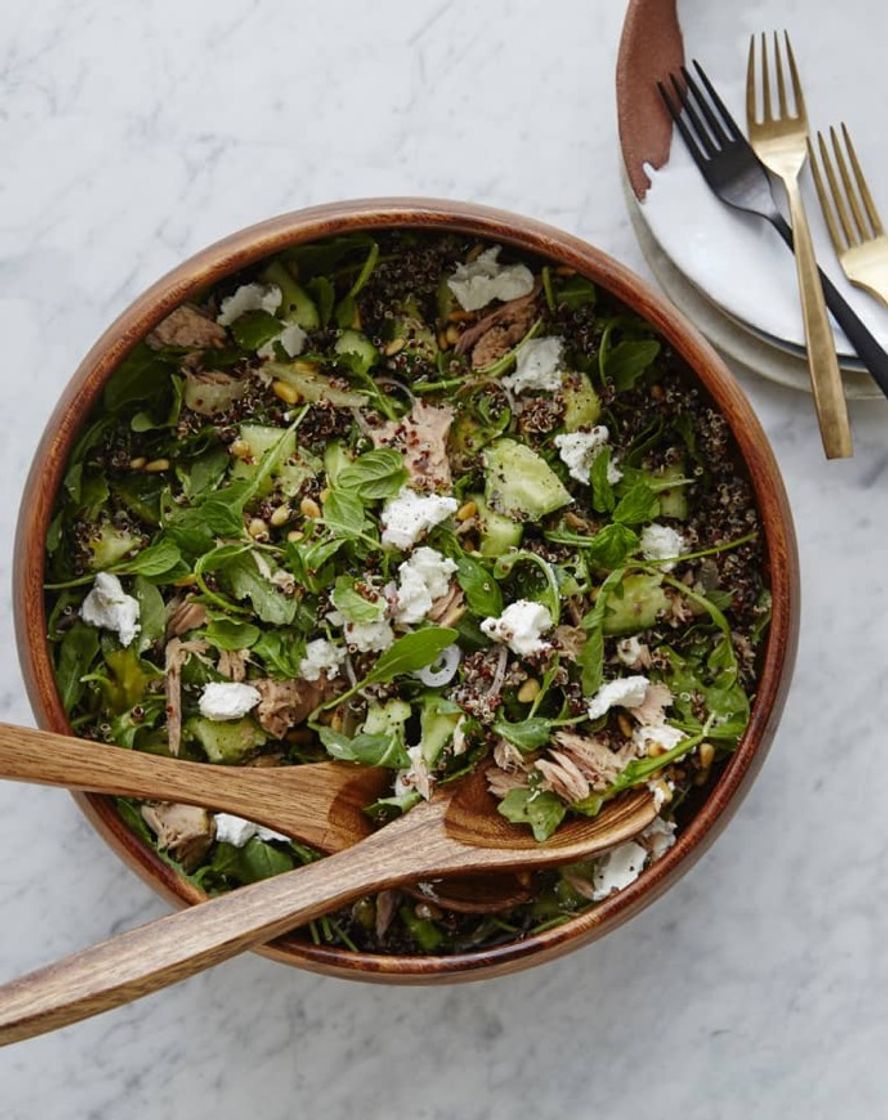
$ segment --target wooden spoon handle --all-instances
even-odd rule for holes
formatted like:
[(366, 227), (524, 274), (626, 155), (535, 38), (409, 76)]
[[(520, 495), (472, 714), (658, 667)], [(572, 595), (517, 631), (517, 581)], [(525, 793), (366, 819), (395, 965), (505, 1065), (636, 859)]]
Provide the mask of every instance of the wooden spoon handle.
[[(406, 851), (396, 822), (347, 851), (235, 891), (119, 935), (0, 987), (0, 1046), (41, 1034), (137, 999), (216, 964), (253, 945), (272, 939), (365, 893), (423, 874), (427, 863), (421, 842)], [(434, 834), (428, 847), (435, 849)]]

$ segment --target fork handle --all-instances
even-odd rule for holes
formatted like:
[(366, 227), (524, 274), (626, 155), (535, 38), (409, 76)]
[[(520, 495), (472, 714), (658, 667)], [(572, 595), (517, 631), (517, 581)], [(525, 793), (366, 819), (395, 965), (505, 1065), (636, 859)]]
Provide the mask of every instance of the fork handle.
[(787, 175), (783, 180), (787, 193), (794, 233), (796, 264), (806, 338), (809, 370), (824, 450), (828, 459), (850, 457), (853, 453), (848, 415), (832, 331), (827, 316), (813, 245), (797, 178)]
[[(879, 343), (822, 269), (818, 269), (826, 305), (845, 334), (857, 354), (884, 395), (888, 398), (888, 354)], [(767, 217), (790, 249), (794, 251), (794, 240), (792, 228), (778, 212)]]

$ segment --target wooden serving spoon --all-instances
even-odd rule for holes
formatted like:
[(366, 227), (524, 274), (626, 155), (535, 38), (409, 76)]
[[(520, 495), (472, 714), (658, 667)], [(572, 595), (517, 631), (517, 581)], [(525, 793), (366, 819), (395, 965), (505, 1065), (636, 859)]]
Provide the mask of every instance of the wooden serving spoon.
[[(212, 765), (152, 755), (56, 734), (0, 723), (0, 779), (17, 780), (106, 794), (185, 803), (234, 814), (271, 828), (328, 854), (353, 846), (375, 830), (363, 808), (385, 794), (391, 784), (391, 771), (336, 762), (267, 768)], [(463, 913), (499, 912), (529, 899), (529, 877), (502, 873), (448, 881), (435, 891), (435, 901), (448, 908)], [(412, 885), (404, 889), (420, 898), (427, 896)]]
[[(596, 818), (567, 820), (549, 841), (541, 844), (497, 813), (483, 772), (478, 770), (344, 852), (206, 901), (118, 936), (0, 987), (0, 1044), (6, 1044), (52, 1030), (131, 1001), (176, 982), (316, 918), (360, 896), (429, 877), (546, 866), (587, 858), (638, 834), (656, 818), (655, 802), (648, 791), (634, 791), (608, 804)], [(330, 805), (331, 828), (339, 816), (354, 811), (347, 795), (343, 803)]]

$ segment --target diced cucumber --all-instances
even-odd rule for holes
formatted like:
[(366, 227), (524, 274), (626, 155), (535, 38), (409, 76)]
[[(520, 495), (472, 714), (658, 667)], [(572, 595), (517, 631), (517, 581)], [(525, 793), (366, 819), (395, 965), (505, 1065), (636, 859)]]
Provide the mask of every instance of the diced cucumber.
[(442, 275), (439, 281), (436, 292), (436, 298), (438, 317), (441, 321), (446, 321), (453, 310), (457, 308), (455, 298), (449, 286), (447, 275)]
[(608, 598), (603, 625), (604, 633), (611, 635), (624, 635), (637, 633), (654, 625), (660, 613), (668, 607), (669, 601), (661, 585), (662, 577), (658, 575), (637, 574), (625, 577), (622, 582), (623, 595), (619, 598), (613, 594)]
[(431, 361), (435, 361), (439, 348), (435, 332), (423, 322), (423, 317), (415, 300), (411, 296), (402, 303), (399, 314), (385, 325), (382, 336), (388, 341), (404, 339), (407, 349)]
[(564, 424), (567, 433), (575, 432), (583, 428), (594, 426), (598, 421), (601, 411), (601, 400), (586, 374), (574, 374), (565, 381), (563, 393), (565, 403)]
[(306, 291), (298, 284), (282, 261), (277, 260), (270, 263), (263, 271), (262, 278), (266, 283), (277, 285), (281, 290), (283, 298), (278, 314), (287, 321), (297, 324), (307, 331), (319, 328), (320, 318), (317, 307)]
[(523, 533), (523, 525), (502, 514), (490, 509), (482, 495), (471, 495), (478, 508), (477, 516), (480, 533), (480, 550), (481, 556), (495, 558), (511, 549), (520, 545)]
[(485, 471), (485, 500), (495, 511), (509, 516), (535, 520), (571, 502), (571, 496), (562, 483), (543, 458), (527, 446), (511, 439), (499, 439), (483, 452)]
[(404, 733), (404, 725), (411, 715), (411, 706), (405, 701), (395, 698), (383, 704), (374, 702), (370, 704), (363, 724), (362, 731), (369, 734), (388, 734), (398, 737), (403, 741)]
[(291, 363), (267, 362), (265, 368), (272, 377), (285, 383), (296, 389), (304, 400), (311, 403), (326, 401), (337, 407), (359, 407), (367, 403), (367, 398), (365, 393), (336, 388), (306, 360), (298, 359)]
[(367, 337), (361, 332), (351, 329), (347, 329), (342, 331), (334, 346), (335, 353), (347, 358), (357, 373), (367, 373), (379, 360), (379, 353)]
[(295, 496), (305, 481), (319, 473), (322, 468), (321, 461), (303, 450), (296, 450), (296, 432), (263, 425), (242, 424), (240, 428), (240, 439), (249, 446), (251, 458), (248, 462), (242, 459), (236, 460), (230, 472), (233, 479), (249, 479), (254, 476), (264, 456), (282, 442), (270, 475), (260, 492), (263, 496), (276, 488), (289, 497)]
[(440, 705), (436, 702), (440, 699), (436, 696), (426, 701), (421, 716), (421, 753), (424, 760), (430, 767), (434, 766), (445, 746), (449, 742), (462, 715), (461, 711), (452, 712), (440, 710)]
[(200, 717), (195, 717), (186, 723), (186, 730), (200, 745), (211, 762), (222, 764), (240, 764), (254, 751), (265, 744), (267, 736), (253, 720), (246, 718), (235, 721), (213, 721)]
[[(685, 486), (678, 486), (672, 489), (666, 489), (659, 491), (660, 509), (660, 516), (683, 520), (687, 519), (689, 510)], [(659, 480), (678, 479), (685, 477), (683, 464), (675, 464), (665, 467), (654, 476)]]
[(97, 534), (89, 540), (89, 547), (92, 553), (89, 565), (95, 570), (103, 570), (121, 561), (134, 549), (140, 546), (140, 540), (125, 529), (119, 528), (110, 523), (104, 523), (99, 529)]

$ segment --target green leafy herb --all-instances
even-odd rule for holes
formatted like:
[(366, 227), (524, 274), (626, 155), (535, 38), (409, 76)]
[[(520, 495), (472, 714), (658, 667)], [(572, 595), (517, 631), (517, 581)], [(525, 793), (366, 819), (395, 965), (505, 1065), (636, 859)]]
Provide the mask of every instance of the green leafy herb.
[(342, 575), (337, 577), (331, 599), (334, 606), (348, 621), (356, 623), (366, 623), (378, 621), (383, 616), (386, 606), (386, 600), (380, 594), (373, 602), (360, 594), (355, 588), (357, 582), (352, 576)]
[(247, 649), (255, 645), (261, 636), (262, 632), (258, 627), (245, 622), (224, 617), (220, 617), (212, 620), (207, 627), (205, 633), (206, 638), (216, 649), (232, 651)]
[(337, 479), (337, 487), (343, 490), (353, 492), (364, 501), (377, 500), (395, 496), (406, 482), (408, 476), (401, 453), (389, 448), (382, 448), (365, 453), (342, 470)]
[(70, 713), (79, 702), (84, 690), (82, 679), (88, 672), (99, 651), (99, 638), (96, 629), (77, 620), (67, 631), (60, 644), (56, 669), (56, 678), (61, 700), (66, 712)]
[(660, 353), (661, 344), (654, 340), (624, 340), (611, 348), (608, 352), (604, 367), (607, 379), (611, 381), (618, 393), (633, 388), (638, 380), (650, 367)]
[(504, 719), (496, 720), (491, 727), (496, 733), (523, 751), (533, 751), (547, 744), (551, 736), (552, 730), (552, 721), (540, 717), (532, 717), (516, 723), (512, 723)]
[(460, 552), (456, 559), (457, 567), (457, 580), (466, 597), (466, 601), (471, 611), (480, 616), (487, 617), (498, 617), (503, 611), (503, 596), (498, 583), (483, 565), (465, 554)]
[(210, 872), (220, 875), (244, 885), (266, 879), (294, 868), (295, 863), (291, 854), (254, 835), (241, 849), (224, 842), (218, 844), (212, 861), (209, 867)]
[(646, 481), (639, 479), (631, 485), (630, 489), (621, 497), (613, 512), (613, 521), (628, 525), (635, 525), (653, 520), (659, 512), (659, 500), (654, 490)]
[(591, 468), (590, 479), (593, 497), (593, 508), (600, 513), (610, 512), (614, 510), (616, 502), (612, 485), (609, 479), (609, 471), (611, 459), (610, 447), (606, 446), (596, 455)]
[(330, 755), (339, 760), (357, 762), (371, 766), (379, 766), (398, 770), (410, 767), (410, 759), (402, 742), (394, 735), (360, 733), (352, 738), (335, 731), (328, 727), (321, 727), (318, 732), (322, 742)]
[(252, 310), (240, 315), (231, 325), (231, 330), (239, 346), (247, 350), (255, 351), (278, 336), (283, 328), (282, 322), (269, 312), (262, 310)]
[(517, 824), (529, 824), (537, 841), (542, 842), (550, 838), (563, 820), (567, 810), (566, 805), (554, 793), (547, 791), (542, 792), (525, 789), (515, 789), (508, 792), (498, 806), (498, 810), (507, 820)]

